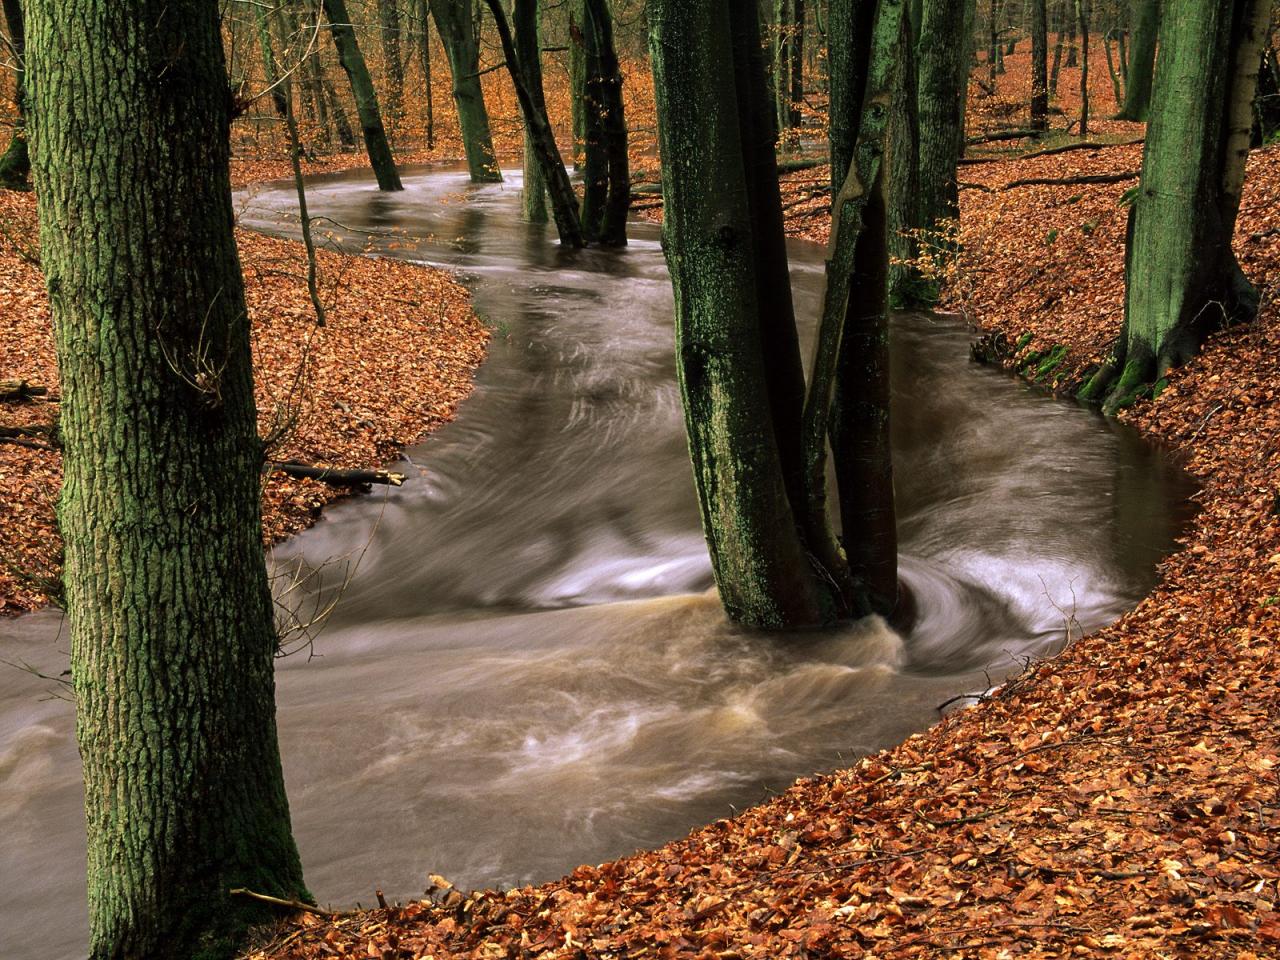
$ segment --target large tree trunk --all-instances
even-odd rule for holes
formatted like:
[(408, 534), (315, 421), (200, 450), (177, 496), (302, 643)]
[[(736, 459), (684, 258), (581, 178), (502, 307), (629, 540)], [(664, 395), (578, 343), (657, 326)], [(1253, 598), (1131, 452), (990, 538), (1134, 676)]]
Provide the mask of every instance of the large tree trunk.
[(9, 36), (9, 54), (16, 66), (15, 83), (15, 105), (17, 109), (17, 120), (8, 146), (4, 154), (0, 156), (0, 189), (25, 189), (30, 169), (30, 164), (26, 132), (27, 112), (25, 89), (24, 24), (22, 9), (18, 0), (3, 0), (3, 9)]
[(230, 111), (217, 2), (206, 0), (33, 0), (28, 9), (33, 104), (31, 132), (42, 249), (60, 370), (64, 481), (58, 510), (66, 550), (65, 581), (86, 808), (91, 958), (144, 960), (227, 955), (247, 923), (265, 920), (263, 906), (229, 899), (233, 886), (306, 899), (282, 778), (275, 721), (272, 606), (260, 540), (259, 481), (262, 453), (256, 432), (248, 321), (234, 240), (229, 178)]
[(730, 618), (752, 626), (779, 628), (828, 622), (838, 614), (839, 602), (823, 579), (816, 577), (800, 537), (784, 483), (777, 441), (778, 430), (795, 429), (799, 423), (775, 424), (767, 390), (751, 206), (740, 109), (742, 65), (735, 40), (733, 14), (755, 16), (754, 7), (730, 10), (728, 0), (652, 0), (649, 9), (663, 179), (665, 245), (676, 301), (677, 366), (702, 519), (721, 599)]
[(1049, 97), (1048, 93), (1047, 58), (1048, 39), (1047, 26), (1047, 0), (1031, 0), (1032, 80), (1032, 87), (1030, 109), (1030, 125), (1033, 130), (1046, 130), (1048, 126), (1048, 111)]
[[(575, 195), (548, 121), (542, 96), (540, 70), (537, 66), (540, 57), (535, 45), (531, 64), (519, 58), (500, 0), (486, 0), (496, 25), (502, 48), (517, 95), (528, 137), (527, 146), (531, 145), (552, 202), (555, 220), (561, 243), (569, 246), (580, 247), (584, 245), (583, 234), (577, 215)], [(519, 15), (527, 21), (530, 16), (536, 19), (537, 0), (517, 0)], [(535, 90), (530, 74), (537, 82)]]
[(1082, 392), (1086, 398), (1101, 399), (1110, 412), (1132, 401), (1170, 369), (1192, 357), (1209, 331), (1254, 316), (1259, 298), (1243, 275), (1231, 247), (1243, 181), (1260, 53), (1265, 38), (1269, 4), (1264, 0), (1169, 0), (1160, 28), (1160, 47), (1140, 187), (1132, 208), (1126, 252), (1126, 300), (1124, 328), (1113, 355)]
[(446, 51), (452, 76), (452, 89), (470, 175), (473, 182), (500, 182), (502, 177), (493, 146), (489, 120), (479, 76), (479, 48), (472, 0), (430, 0), (430, 8)]
[[(524, 82), (528, 88), (534, 109), (546, 116), (541, 64), (539, 17), (539, 0), (515, 0), (512, 11), (515, 50)], [(538, 148), (531, 125), (526, 120), (524, 131), (523, 183), (522, 188), (522, 212), (525, 220), (536, 223), (547, 223), (546, 181), (538, 155)], [(576, 209), (576, 196), (572, 203)]]
[(920, 52), (919, 75), (920, 80), (918, 109), (920, 166), (919, 199), (922, 226), (929, 229), (936, 228), (938, 221), (959, 217), (957, 163), (964, 149), (963, 109), (967, 92), (968, 64), (964, 30), (974, 1), (967, 4), (949, 0), (925, 0), (918, 48)]
[(1160, 0), (1131, 0), (1131, 16), (1132, 38), (1125, 91), (1125, 99), (1117, 118), (1142, 122), (1148, 120), (1156, 55), (1156, 44), (1160, 23)]
[[(929, 225), (924, 221), (921, 203), (920, 143), (921, 139), (919, 74), (916, 49), (919, 21), (912, 19), (912, 10), (919, 10), (923, 16), (923, 2), (906, 4), (903, 17), (906, 33), (900, 46), (899, 63), (891, 102), (884, 163), (886, 171), (888, 255), (892, 261), (889, 267), (888, 288), (891, 302), (902, 308), (932, 305), (937, 300), (937, 288), (925, 280), (916, 264), (920, 243), (920, 230)], [(885, 200), (885, 190), (880, 190), (880, 200)]]
[(380, 190), (397, 192), (402, 186), (383, 124), (374, 87), (347, 11), (345, 0), (323, 0), (323, 6), (341, 64), (349, 80), (364, 138), (369, 159)]

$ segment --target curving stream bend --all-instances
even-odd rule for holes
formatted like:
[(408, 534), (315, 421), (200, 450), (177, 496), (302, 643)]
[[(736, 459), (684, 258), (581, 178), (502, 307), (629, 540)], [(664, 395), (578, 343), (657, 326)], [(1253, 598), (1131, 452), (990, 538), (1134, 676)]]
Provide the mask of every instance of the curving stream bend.
[[(1189, 512), (1190, 481), (1165, 457), (1122, 428), (967, 362), (967, 331), (952, 321), (915, 313), (894, 318), (894, 436), (904, 576), (919, 599), (921, 618), (906, 637), (876, 619), (836, 632), (781, 638), (731, 629), (719, 613), (698, 520), (672, 362), (671, 291), (654, 226), (635, 223), (627, 250), (562, 252), (547, 229), (518, 221), (519, 172), (500, 185), (471, 186), (461, 170), (432, 166), (405, 177), (405, 193), (381, 195), (363, 173), (317, 178), (308, 192), (312, 210), (342, 225), (339, 232), (384, 254), (458, 268), (473, 290), (476, 310), (496, 328), (490, 355), (456, 421), (408, 452), (407, 486), (331, 507), (318, 525), (275, 552), (277, 570), (319, 570), (296, 593), (305, 607), (354, 569), (343, 598), (312, 652), (280, 660), (278, 693), (285, 770), (309, 887), (325, 902), (370, 902), (375, 885), (397, 899), (419, 895), (432, 872), (465, 887), (532, 882), (662, 842), (758, 800), (796, 778), (892, 744), (937, 720), (937, 704), (1061, 647), (1069, 616), (1075, 633), (1104, 625), (1145, 595)], [(49, 684), (0, 664), (0, 956), (12, 960), (72, 960), (86, 943), (80, 779), (70, 704), (40, 698)], [(58, 673), (67, 661), (56, 612), (0, 621), (0, 657)], [(289, 235), (297, 226), (291, 187), (274, 186), (241, 198), (244, 224)], [(798, 313), (813, 317), (821, 282), (821, 249), (791, 246)]]

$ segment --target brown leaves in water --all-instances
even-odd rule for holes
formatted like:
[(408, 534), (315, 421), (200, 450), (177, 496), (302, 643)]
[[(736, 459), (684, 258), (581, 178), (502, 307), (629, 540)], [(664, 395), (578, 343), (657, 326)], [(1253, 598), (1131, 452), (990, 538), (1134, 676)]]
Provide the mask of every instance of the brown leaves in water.
[[(484, 355), (489, 333), (471, 311), (468, 292), (446, 273), (399, 262), (320, 251), (323, 294), (329, 309), (327, 326), (318, 329), (305, 287), (305, 259), (301, 245), (240, 230), (237, 235), (251, 317), (260, 435), (269, 436), (285, 428), (270, 457), (345, 468), (378, 466), (452, 416), (472, 386), (472, 372)], [(60, 552), (52, 510), (62, 478), (59, 453), (0, 443), (0, 613), (19, 613), (45, 603), (44, 582), (57, 574)], [(56, 394), (58, 383), (48, 304), (40, 270), (17, 255), (22, 244), (35, 244), (33, 197), (0, 191), (0, 224), (19, 241), (0, 239), (0, 379), (16, 377), (47, 385)], [(331, 486), (272, 473), (263, 487), (264, 540), (275, 541), (312, 523), (321, 507), (344, 494)], [(57, 406), (39, 399), (25, 404), (0, 403), (0, 426), (49, 424)]]

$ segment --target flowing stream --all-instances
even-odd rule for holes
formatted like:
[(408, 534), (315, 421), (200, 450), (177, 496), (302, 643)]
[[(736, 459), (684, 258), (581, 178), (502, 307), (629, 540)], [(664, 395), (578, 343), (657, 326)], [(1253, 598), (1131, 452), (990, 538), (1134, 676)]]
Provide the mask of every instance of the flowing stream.
[[(1026, 658), (1056, 653), (1067, 635), (1107, 624), (1153, 587), (1156, 565), (1186, 521), (1191, 483), (1166, 457), (1129, 432), (1071, 404), (1051, 400), (967, 359), (968, 332), (954, 321), (916, 313), (894, 318), (894, 436), (904, 576), (920, 602), (919, 621), (902, 637), (877, 619), (833, 632), (779, 637), (735, 630), (721, 618), (698, 521), (674, 374), (671, 292), (655, 226), (635, 223), (627, 250), (561, 251), (549, 229), (519, 222), (517, 171), (504, 184), (472, 187), (459, 169), (434, 167), (407, 173), (404, 193), (379, 194), (366, 174), (316, 178), (308, 199), (334, 230), (385, 255), (455, 267), (472, 288), (476, 310), (496, 329), (490, 355), (456, 421), (407, 453), (408, 484), (329, 508), (319, 524), (275, 551), (275, 570), (314, 573), (292, 593), (304, 612), (349, 579), (338, 608), (309, 651), (279, 661), (279, 708), (285, 771), (308, 884), (323, 903), (371, 902), (375, 885), (394, 898), (413, 898), (436, 872), (465, 887), (532, 882), (662, 842), (765, 797), (798, 776), (842, 765), (932, 724), (944, 699), (994, 683)], [(82, 799), (70, 703), (42, 697), (54, 685), (0, 664), (0, 957), (11, 960), (73, 960), (87, 941)], [(67, 663), (59, 614), (0, 620), (0, 657), (57, 674)], [(277, 185), (240, 198), (244, 224), (289, 235), (297, 228), (292, 189)], [(823, 251), (801, 243), (790, 247), (799, 314), (815, 315)]]

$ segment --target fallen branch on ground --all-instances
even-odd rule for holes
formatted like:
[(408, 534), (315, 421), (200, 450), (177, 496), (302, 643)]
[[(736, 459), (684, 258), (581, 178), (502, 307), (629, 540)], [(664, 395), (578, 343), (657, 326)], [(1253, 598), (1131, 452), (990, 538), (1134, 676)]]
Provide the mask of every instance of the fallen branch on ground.
[(1125, 171), (1117, 174), (1094, 174), (1060, 178), (1034, 177), (1015, 180), (1000, 186), (995, 187), (969, 182), (958, 183), (959, 190), (970, 189), (989, 193), (993, 193), (1021, 187), (1042, 185), (1052, 186), (1120, 183), (1139, 178), (1139, 171)]
[(38, 396), (47, 396), (48, 388), (44, 386), (33, 384), (21, 379), (0, 380), (0, 401), (17, 401), (28, 400)]
[(359, 486), (371, 484), (382, 484), (401, 487), (405, 479), (404, 475), (383, 470), (355, 470), (313, 466), (292, 461), (280, 462), (273, 461), (266, 464), (265, 469), (269, 471), (278, 471), (299, 479), (314, 479), (334, 486)]
[(280, 898), (250, 890), (246, 888), (233, 888), (228, 891), (230, 896), (236, 896), (254, 900), (284, 909), (288, 909), (308, 913), (329, 919), (334, 919), (343, 915), (333, 911), (327, 911), (310, 904), (297, 900)]

